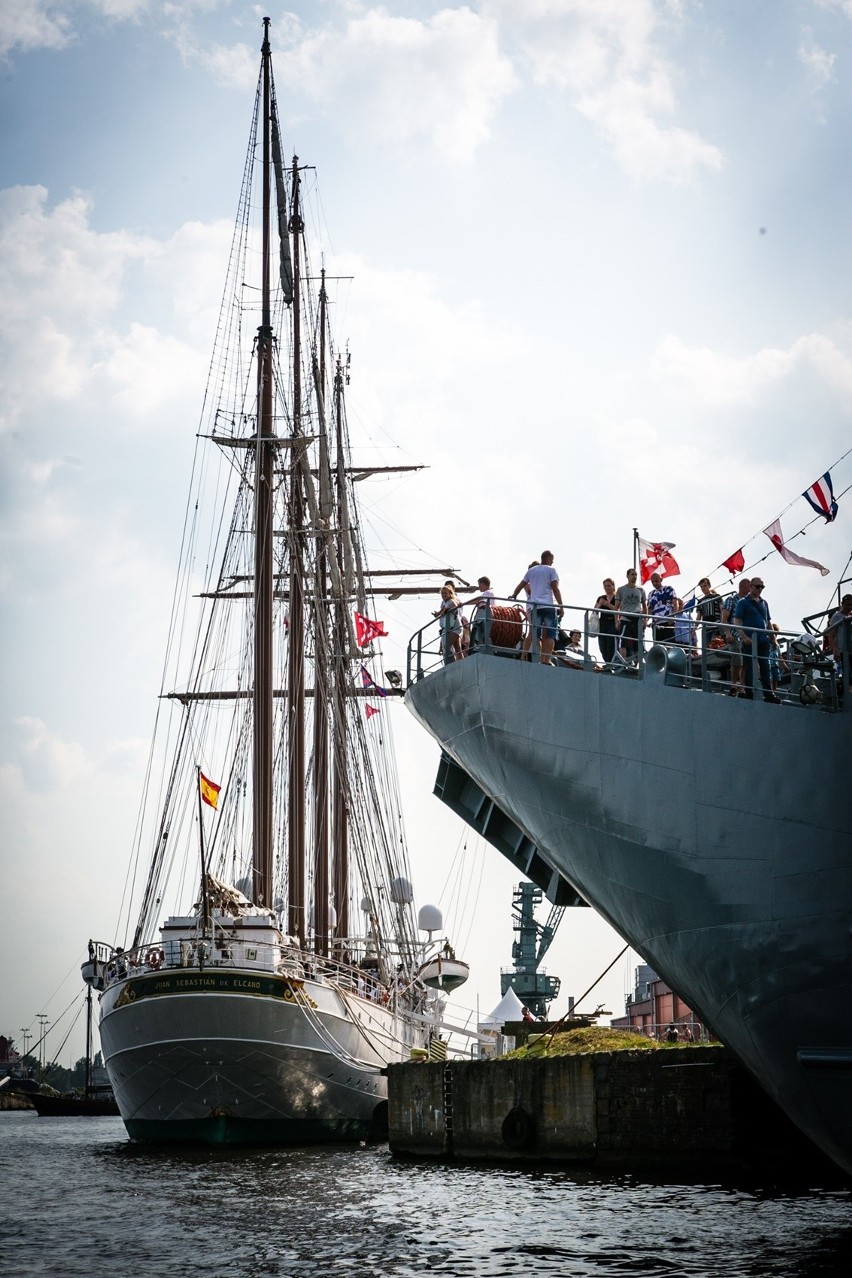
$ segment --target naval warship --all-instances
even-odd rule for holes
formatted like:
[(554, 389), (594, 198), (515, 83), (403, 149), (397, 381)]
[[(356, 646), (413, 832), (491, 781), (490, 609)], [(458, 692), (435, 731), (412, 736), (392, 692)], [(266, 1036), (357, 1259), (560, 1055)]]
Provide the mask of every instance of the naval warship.
[[(407, 706), (443, 748), (436, 792), (494, 843), (556, 902), (586, 901), (694, 1008), (802, 1130), (847, 1172), (852, 1172), (852, 787), (852, 695), (843, 696), (836, 668), (814, 637), (785, 636), (790, 662), (779, 705), (763, 699), (756, 677), (753, 700), (728, 696), (722, 655), (698, 641), (695, 649), (652, 643), (635, 668), (601, 669), (591, 656), (587, 611), (577, 610), (585, 656), (579, 665), (563, 668), (515, 659), (517, 650), (487, 642), (466, 659), (444, 664), (427, 626), (409, 644)], [(842, 642), (849, 671), (848, 624)], [(494, 616), (506, 616), (495, 599)]]

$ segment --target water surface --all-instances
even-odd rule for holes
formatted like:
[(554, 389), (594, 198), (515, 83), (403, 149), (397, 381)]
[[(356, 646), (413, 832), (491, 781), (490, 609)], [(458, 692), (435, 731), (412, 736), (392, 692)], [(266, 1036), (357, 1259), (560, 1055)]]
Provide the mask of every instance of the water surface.
[(385, 1146), (260, 1150), (154, 1150), (129, 1144), (119, 1118), (47, 1119), (31, 1113), (0, 1113), (0, 1271), (18, 1278), (175, 1278), (302, 1278), (337, 1274), (357, 1278), (494, 1275), (561, 1275), (565, 1278), (646, 1278), (847, 1278), (852, 1271), (852, 1193), (846, 1190), (673, 1183), (582, 1170), (522, 1170), (401, 1161), (391, 1157)]

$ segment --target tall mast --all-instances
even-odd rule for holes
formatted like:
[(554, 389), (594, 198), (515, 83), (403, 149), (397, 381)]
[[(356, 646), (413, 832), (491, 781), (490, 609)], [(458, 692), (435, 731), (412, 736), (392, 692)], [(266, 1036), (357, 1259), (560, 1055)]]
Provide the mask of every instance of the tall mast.
[(263, 87), (263, 152), (262, 173), (263, 195), (262, 282), (262, 320), (257, 339), (257, 422), (255, 488), (255, 526), (253, 748), (253, 892), (255, 903), (272, 906), (273, 722), (272, 632), (274, 579), (273, 562), (273, 473), (274, 469), (273, 370), (273, 342), (270, 294), (271, 218), (271, 54), (269, 40), (269, 18), (264, 18), (264, 39), (262, 49)]
[(328, 802), (329, 738), (328, 729), (328, 668), (329, 664), (327, 551), (323, 529), (330, 526), (332, 513), (326, 422), (323, 402), (326, 377), (326, 342), (327, 300), (324, 266), (321, 271), (319, 323), (320, 350), (319, 365), (315, 369), (316, 392), (319, 403), (319, 453), (318, 466), (320, 527), (317, 531), (317, 547), (314, 598), (315, 633), (314, 674), (314, 740), (313, 744), (314, 802), (314, 946), (317, 954), (327, 954), (329, 927), (329, 825)]
[(292, 163), (292, 213), (289, 226), (292, 236), (293, 284), (293, 380), (292, 423), (293, 443), (291, 455), (289, 519), (290, 603), (288, 635), (288, 665), (287, 698), (289, 755), (288, 764), (288, 932), (303, 942), (305, 935), (305, 741), (304, 718), (305, 694), (304, 665), (304, 509), (302, 471), (303, 453), (301, 418), (301, 238), (303, 227), (300, 210), (298, 157), (294, 155)]
[[(345, 939), (349, 934), (348, 802), (346, 768), (347, 745), (346, 682), (348, 642), (346, 616), (348, 605), (349, 571), (345, 570), (342, 598), (335, 601), (334, 624), (335, 676), (333, 690), (334, 747), (332, 781), (333, 863), (333, 897), (337, 913), (336, 936)], [(343, 371), (338, 357), (334, 380), (334, 414), (337, 444), (336, 473), (338, 525), (338, 558), (342, 565), (348, 556), (347, 540), (349, 533), (346, 494), (346, 471), (342, 411)]]

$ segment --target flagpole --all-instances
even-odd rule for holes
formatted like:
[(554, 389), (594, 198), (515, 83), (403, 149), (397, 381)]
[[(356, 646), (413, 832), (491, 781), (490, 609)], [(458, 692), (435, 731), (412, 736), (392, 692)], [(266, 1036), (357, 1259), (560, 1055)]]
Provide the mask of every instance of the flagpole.
[(633, 565), (634, 571), (638, 571), (638, 530), (635, 526), (633, 529)]
[(200, 849), (203, 922), (203, 930), (209, 928), (211, 924), (208, 890), (206, 856), (204, 838), (203, 813), (203, 807), (201, 787), (201, 771), (200, 766), (196, 765), (197, 784)]

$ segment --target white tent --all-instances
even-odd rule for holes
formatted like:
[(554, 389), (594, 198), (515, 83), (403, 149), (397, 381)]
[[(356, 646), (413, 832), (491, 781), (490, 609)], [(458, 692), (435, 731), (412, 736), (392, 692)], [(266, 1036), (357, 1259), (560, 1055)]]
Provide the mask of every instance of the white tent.
[(523, 1006), (514, 989), (510, 986), (506, 993), (491, 1014), (482, 1019), (479, 1023), (479, 1030), (484, 1031), (498, 1031), (507, 1022), (518, 1021), (522, 1019)]

